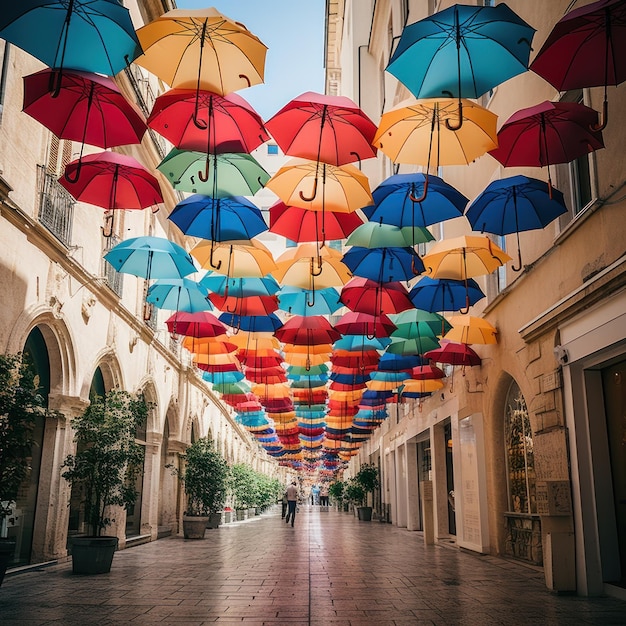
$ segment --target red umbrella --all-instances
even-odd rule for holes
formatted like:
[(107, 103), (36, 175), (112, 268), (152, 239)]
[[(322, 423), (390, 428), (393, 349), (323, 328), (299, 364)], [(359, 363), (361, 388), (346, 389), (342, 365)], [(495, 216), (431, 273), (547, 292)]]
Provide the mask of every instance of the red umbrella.
[(371, 145), (377, 128), (371, 119), (349, 98), (342, 96), (331, 96), (310, 92), (306, 92), (293, 99), (272, 117), (265, 125), (285, 154), (335, 165), (341, 165), (370, 158), (376, 156), (376, 149)]
[(407, 289), (399, 282), (395, 281), (384, 283), (380, 283), (363, 277), (355, 276), (341, 288), (340, 299), (350, 310), (364, 313), (375, 314), (383, 312), (395, 314), (415, 307), (409, 297)]
[[(436, 366), (432, 365), (420, 365), (412, 368), (411, 373), (411, 378), (418, 380), (423, 380), (440, 379), (445, 377), (444, 371)], [(444, 350), (443, 346), (440, 350)]]
[(466, 344), (453, 342), (442, 341), (440, 348), (425, 352), (423, 356), (436, 362), (464, 366), (473, 366), (481, 364), (481, 360), (477, 353)]
[(277, 201), (270, 209), (270, 231), (297, 242), (308, 242), (341, 239), (345, 238), (364, 222), (356, 212), (349, 213), (325, 211), (322, 219), (319, 212), (293, 206), (287, 206), (283, 201)]
[(244, 366), (252, 368), (260, 368), (280, 366), (283, 362), (283, 358), (279, 355), (275, 356), (262, 356), (248, 355), (244, 356), (238, 355), (239, 360)]
[(111, 78), (92, 73), (74, 70), (64, 70), (60, 76), (60, 86), (57, 93), (54, 85), (60, 73), (57, 69), (46, 68), (36, 73), (24, 77), (24, 93), (23, 110), (50, 130), (61, 139), (65, 139), (105, 148), (129, 144), (138, 144), (146, 130), (146, 123), (138, 107), (123, 96), (116, 84)]
[(286, 372), (281, 367), (259, 368), (254, 368), (246, 367), (244, 372), (247, 379), (255, 383), (275, 384), (287, 382)]
[(335, 325), (336, 330), (345, 335), (365, 335), (369, 338), (379, 337), (387, 337), (398, 328), (394, 324), (383, 312), (379, 315), (374, 315), (367, 313), (350, 311), (343, 315)]
[(211, 292), (208, 297), (214, 306), (221, 311), (236, 314), (242, 316), (259, 316), (266, 315), (275, 311), (278, 309), (278, 300), (277, 296), (250, 296), (244, 297), (226, 296)]
[(554, 27), (529, 68), (544, 78), (560, 91), (564, 91), (604, 85), (603, 122), (595, 130), (601, 130), (606, 126), (608, 110), (607, 85), (617, 85), (626, 80), (626, 2), (622, 0), (600, 0), (567, 13)]
[(245, 99), (235, 93), (224, 96), (208, 91), (197, 91), (194, 89), (172, 89), (157, 98), (147, 122), (148, 126), (170, 141), (177, 149), (209, 152), (227, 152), (250, 153), (269, 138), (261, 117)]
[(226, 334), (226, 326), (221, 322), (211, 313), (204, 311), (192, 313), (183, 311), (179, 311), (166, 320), (167, 329), (171, 333), (196, 337), (213, 337)]
[(329, 321), (324, 317), (320, 315), (314, 316), (293, 316), (281, 327), (274, 334), (281, 342), (299, 345), (309, 345), (331, 343), (341, 338), (341, 334), (333, 328)]
[(377, 365), (380, 358), (378, 351), (366, 351), (364, 352), (355, 352), (344, 354), (333, 353), (330, 358), (331, 362), (335, 365), (352, 368), (367, 368), (368, 365)]
[(499, 147), (488, 152), (506, 167), (523, 166), (548, 167), (548, 183), (551, 191), (550, 165), (570, 162), (590, 152), (604, 147), (603, 139), (600, 131), (594, 130), (598, 120), (598, 112), (579, 103), (546, 101), (535, 106), (517, 111), (505, 123), (498, 132)]

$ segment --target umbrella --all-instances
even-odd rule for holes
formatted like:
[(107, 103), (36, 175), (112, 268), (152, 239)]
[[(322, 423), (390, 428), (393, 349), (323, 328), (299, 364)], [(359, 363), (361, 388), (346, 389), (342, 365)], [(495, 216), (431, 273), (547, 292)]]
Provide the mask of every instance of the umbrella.
[(315, 293), (310, 290), (286, 285), (279, 291), (278, 296), (280, 309), (294, 315), (332, 315), (336, 311), (343, 306), (339, 299), (339, 294), (334, 287), (330, 287), (322, 289), (318, 289)]
[(387, 337), (396, 330), (395, 324), (383, 313), (375, 315), (350, 311), (342, 316), (334, 326), (337, 331), (344, 335), (365, 335), (369, 338), (380, 337)]
[(182, 346), (193, 353), (204, 353), (221, 354), (235, 352), (238, 350), (237, 346), (233, 343), (229, 341), (225, 341), (221, 335), (219, 340), (215, 336), (211, 337), (196, 337), (183, 335)]
[(477, 343), (482, 344), (493, 344), (497, 343), (497, 330), (486, 320), (479, 317), (464, 315), (451, 316), (449, 321), (452, 326), (443, 339), (460, 343), (471, 344)]
[(420, 258), (412, 247), (363, 248), (355, 245), (343, 255), (343, 262), (354, 275), (364, 277), (377, 282), (383, 283), (404, 280), (410, 280), (425, 269)]
[(394, 337), (410, 338), (421, 335), (442, 335), (451, 329), (451, 324), (441, 315), (437, 313), (412, 308), (397, 314), (394, 314), (391, 319), (398, 329), (393, 333)]
[(331, 326), (330, 322), (324, 316), (294, 316), (285, 322), (285, 324), (274, 333), (281, 342), (302, 345), (308, 345), (328, 343), (332, 343), (341, 337), (341, 334)]
[[(188, 312), (178, 311), (166, 320), (166, 325), (170, 333), (178, 334), (197, 338), (208, 337), (214, 337), (226, 334), (226, 327), (212, 314), (208, 312)], [(229, 337), (229, 342), (233, 339)]]
[(211, 292), (226, 297), (242, 298), (256, 295), (259, 296), (270, 296), (275, 294), (280, 290), (280, 286), (276, 280), (271, 276), (255, 277), (230, 277), (211, 271), (207, 271), (204, 277), (200, 280), (200, 284), (205, 287)]
[(177, 149), (210, 152), (231, 152), (250, 153), (269, 138), (261, 117), (245, 99), (234, 93), (224, 96), (205, 90), (198, 91), (191, 89), (172, 89), (156, 98), (147, 122), (148, 126), (170, 141)]
[(179, 227), (184, 234), (214, 241), (226, 241), (250, 239), (267, 230), (267, 226), (258, 207), (244, 197), (238, 196), (218, 198), (196, 194), (184, 199), (175, 206), (168, 218)]
[(212, 310), (211, 302), (207, 299), (208, 291), (196, 282), (185, 278), (181, 279), (158, 279), (154, 284), (149, 287), (146, 297), (147, 302), (153, 304), (158, 308), (179, 311), (198, 312), (196, 311)]
[(157, 167), (166, 177), (175, 189), (214, 197), (241, 196), (253, 195), (262, 188), (269, 179), (269, 175), (259, 163), (251, 155), (243, 153), (232, 153), (212, 154), (193, 151), (186, 151), (173, 148)]
[(164, 238), (148, 236), (143, 236), (122, 241), (107, 252), (104, 259), (111, 264), (116, 271), (142, 277), (148, 280), (155, 278), (180, 278), (197, 271), (192, 258), (182, 247)]
[(312, 211), (298, 207), (290, 206), (279, 200), (269, 208), (270, 218), (270, 231), (297, 242), (309, 242), (342, 239), (348, 235), (358, 226), (363, 224), (363, 220), (356, 212), (348, 213), (329, 211), (325, 211), (323, 223), (318, 211)]
[(231, 313), (222, 313), (218, 318), (221, 322), (230, 326), (237, 330), (242, 330), (250, 332), (274, 332), (282, 326), (282, 321), (273, 313), (257, 316), (239, 315)]
[(434, 334), (421, 335), (410, 338), (394, 337), (391, 338), (391, 343), (387, 346), (386, 351), (391, 354), (410, 355), (425, 355), (428, 351), (436, 349), (440, 346), (439, 342)]
[(266, 46), (243, 25), (228, 18), (213, 8), (195, 10), (177, 9), (169, 11), (138, 30), (137, 35), (144, 51), (143, 55), (136, 59), (136, 63), (147, 69), (172, 87), (208, 90), (222, 95), (263, 82)]
[(408, 371), (421, 366), (422, 360), (418, 355), (404, 355), (385, 352), (380, 358), (378, 365), (378, 369), (382, 371)]
[(517, 111), (503, 124), (498, 133), (498, 147), (489, 153), (505, 167), (520, 166), (548, 167), (548, 187), (551, 194), (552, 184), (549, 165), (570, 162), (590, 152), (604, 147), (601, 131), (595, 130), (598, 120), (598, 113), (585, 105), (573, 102), (555, 102), (545, 101), (537, 105)]
[(301, 344), (285, 343), (282, 348), (282, 352), (286, 355), (293, 354), (330, 354), (332, 350), (332, 343)]
[(447, 126), (457, 131), (463, 122), (463, 106), (461, 98), (478, 98), (495, 86), (527, 70), (532, 40), (535, 30), (520, 18), (505, 3), (494, 7), (456, 5), (433, 14), (404, 28), (397, 47), (386, 69), (397, 78), (418, 98), (449, 96), (459, 98), (458, 124)]
[(446, 311), (458, 311), (481, 300), (485, 295), (474, 280), (468, 277), (467, 281), (448, 279), (434, 279), (423, 275), (409, 292), (409, 298), (415, 308), (431, 312)]
[(381, 222), (369, 221), (356, 228), (350, 235), (346, 241), (346, 245), (370, 248), (395, 247), (409, 247), (418, 244), (434, 240), (433, 236), (427, 229), (419, 227), (409, 228), (411, 227), (401, 228), (394, 225), (386, 224)]
[[(374, 205), (362, 209), (370, 221), (391, 224), (402, 228), (406, 227), (419, 228), (461, 216), (468, 201), (466, 197), (440, 178), (433, 175), (426, 176), (420, 173), (394, 175), (384, 180), (372, 193)], [(427, 196), (424, 191), (427, 184), (429, 190)]]
[(564, 91), (604, 85), (603, 119), (602, 124), (595, 126), (595, 130), (603, 130), (608, 120), (608, 104), (607, 89), (608, 85), (618, 85), (626, 79), (626, 51), (624, 47), (626, 32), (626, 3), (622, 0), (602, 0), (586, 5), (568, 13), (557, 22), (530, 66), (531, 70), (543, 77), (560, 91)]
[(192, 256), (197, 259), (202, 268), (222, 269), (229, 278), (256, 277), (263, 277), (276, 270), (276, 265), (270, 251), (256, 239), (246, 243), (240, 242), (236, 243), (232, 242), (216, 243), (208, 240), (199, 242), (191, 251)]
[(428, 394), (441, 389), (446, 385), (442, 380), (433, 378), (434, 379), (418, 379), (408, 378), (403, 381), (402, 392), (403, 396), (405, 392), (409, 393)]
[(425, 380), (440, 379), (445, 377), (444, 371), (436, 366), (432, 365), (419, 365), (412, 368), (411, 373), (411, 377), (416, 380)]
[(562, 192), (554, 188), (550, 195), (543, 181), (523, 176), (516, 176), (493, 181), (468, 207), (465, 214), (473, 229), (500, 235), (516, 233), (518, 252), (518, 267), (511, 267), (515, 272), (521, 269), (521, 252), (519, 242), (519, 232), (543, 228), (548, 224), (567, 211)]
[(116, 0), (19, 0), (19, 2), (5, 3), (0, 20), (0, 38), (13, 43), (52, 68), (81, 70), (113, 76), (122, 70), (142, 52), (131, 19), (129, 10)]
[(407, 289), (399, 282), (395, 281), (382, 283), (363, 277), (355, 276), (349, 282), (345, 284), (341, 290), (340, 301), (352, 310), (365, 313), (376, 314), (384, 312), (395, 313), (411, 308), (413, 305), (409, 299)]
[(474, 350), (464, 343), (457, 343), (449, 341), (444, 341), (440, 348), (427, 351), (423, 356), (437, 363), (445, 363), (457, 366), (473, 366), (481, 364), (481, 360)]
[(285, 154), (334, 165), (341, 165), (373, 157), (377, 154), (372, 141), (377, 127), (368, 116), (350, 99), (344, 96), (325, 95), (313, 92), (306, 92), (293, 99), (273, 116), (266, 125), (272, 136)]
[(257, 295), (241, 297), (237, 297), (233, 295), (224, 296), (217, 293), (210, 293), (208, 297), (212, 304), (219, 310), (229, 313), (235, 313), (239, 315), (245, 316), (266, 315), (275, 311), (278, 309), (278, 299), (276, 296), (264, 295)]
[(368, 338), (364, 336), (351, 335), (353, 336), (349, 336), (343, 337), (334, 344), (334, 349), (339, 350), (345, 350), (350, 351), (367, 349), (378, 350), (384, 350), (385, 346), (391, 341), (386, 338)]

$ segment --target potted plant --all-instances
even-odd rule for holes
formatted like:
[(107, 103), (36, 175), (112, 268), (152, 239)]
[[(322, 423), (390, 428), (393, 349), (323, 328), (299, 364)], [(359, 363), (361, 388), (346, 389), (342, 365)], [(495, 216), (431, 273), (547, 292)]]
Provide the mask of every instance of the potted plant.
[(31, 469), (30, 465), (31, 453), (34, 444), (33, 435), (36, 418), (47, 414), (44, 398), (39, 394), (33, 373), (23, 361), (21, 353), (15, 354), (0, 355), (0, 586), (8, 565), (13, 560), (16, 544), (15, 540), (8, 538), (7, 520), (12, 513), (19, 489)]
[(355, 477), (355, 479), (362, 488), (366, 497), (362, 498), (365, 505), (358, 507), (358, 515), (360, 520), (367, 521), (371, 521), (372, 513), (372, 507), (367, 505), (368, 495), (373, 493), (379, 486), (379, 469), (373, 464), (364, 464), (361, 467)]
[(85, 523), (88, 529), (88, 536), (72, 537), (71, 548), (74, 573), (87, 574), (108, 573), (118, 542), (117, 536), (105, 536), (101, 533), (115, 521), (109, 506), (131, 507), (136, 501), (135, 480), (143, 470), (143, 448), (135, 442), (136, 430), (147, 420), (148, 406), (143, 398), (121, 390), (111, 390), (103, 397), (94, 398), (84, 412), (72, 421), (77, 447), (76, 453), (68, 455), (62, 465), (65, 469), (62, 476), (80, 491), (84, 508)]
[(337, 504), (339, 509), (341, 509), (343, 500), (344, 490), (344, 482), (337, 480), (330, 485), (328, 491), (329, 495)]
[(352, 504), (356, 511), (362, 505), (365, 497), (365, 491), (359, 482), (355, 478), (351, 478), (345, 481), (343, 494), (344, 496), (344, 500), (347, 500), (349, 504)]
[(183, 484), (187, 499), (186, 509), (183, 518), (183, 531), (185, 539), (203, 539), (206, 527), (217, 528), (221, 521), (221, 512), (225, 502), (229, 473), (228, 464), (215, 446), (212, 440), (205, 437), (197, 440), (186, 449), (185, 453), (180, 455), (183, 465), (180, 469), (174, 467), (174, 473), (178, 475)]
[(254, 506), (257, 496), (257, 488), (254, 473), (251, 467), (243, 463), (232, 465), (230, 486), (237, 513), (237, 520), (242, 520), (247, 518), (249, 509)]

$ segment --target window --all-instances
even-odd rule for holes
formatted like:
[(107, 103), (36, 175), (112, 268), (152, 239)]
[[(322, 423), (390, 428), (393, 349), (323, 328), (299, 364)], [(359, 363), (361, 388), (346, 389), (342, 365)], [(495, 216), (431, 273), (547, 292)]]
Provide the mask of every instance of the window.
[(516, 382), (512, 382), (507, 397), (505, 408), (505, 439), (508, 486), (508, 505), (511, 512), (521, 514), (537, 514), (536, 495), (536, 483), (534, 467), (533, 440), (529, 416), (525, 400)]
[(270, 155), (278, 155), (279, 153), (278, 146), (279, 145), (270, 143), (271, 144), (267, 144), (267, 154)]

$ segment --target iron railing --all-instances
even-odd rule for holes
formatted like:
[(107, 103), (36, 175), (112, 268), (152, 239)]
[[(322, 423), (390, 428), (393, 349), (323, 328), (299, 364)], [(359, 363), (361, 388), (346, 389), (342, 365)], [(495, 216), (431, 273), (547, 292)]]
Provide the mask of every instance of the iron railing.
[(60, 242), (67, 246), (71, 244), (71, 239), (74, 208), (76, 201), (58, 181), (56, 176), (49, 173), (44, 166), (38, 164), (37, 185), (40, 201), (38, 219)]
[[(116, 271), (112, 265), (103, 259), (102, 262), (102, 275), (105, 276), (108, 285), (121, 299), (123, 291), (123, 274)], [(121, 241), (117, 236), (114, 235), (109, 237), (105, 237), (105, 254)]]

